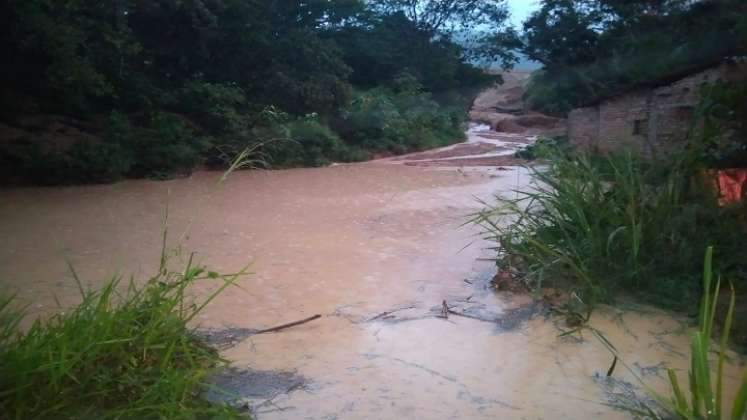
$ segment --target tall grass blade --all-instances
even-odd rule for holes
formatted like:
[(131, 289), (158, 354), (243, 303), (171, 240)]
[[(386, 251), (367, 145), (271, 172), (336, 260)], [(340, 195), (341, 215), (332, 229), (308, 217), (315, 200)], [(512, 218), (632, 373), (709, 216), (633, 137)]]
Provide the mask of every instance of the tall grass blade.
[(733, 404), (731, 416), (732, 420), (742, 420), (747, 414), (747, 371), (745, 371), (743, 375), (741, 383)]
[(686, 410), (688, 406), (687, 401), (680, 387), (678, 379), (674, 370), (670, 368), (667, 371), (668, 376), (673, 392), (674, 396), (673, 400), (678, 410)]
[(717, 372), (716, 397), (716, 403), (717, 415), (721, 417), (723, 384), (723, 374), (724, 363), (726, 356), (726, 352), (733, 319), (736, 302), (735, 292), (733, 287), (730, 283), (730, 295), (729, 304), (721, 335), (719, 348)]

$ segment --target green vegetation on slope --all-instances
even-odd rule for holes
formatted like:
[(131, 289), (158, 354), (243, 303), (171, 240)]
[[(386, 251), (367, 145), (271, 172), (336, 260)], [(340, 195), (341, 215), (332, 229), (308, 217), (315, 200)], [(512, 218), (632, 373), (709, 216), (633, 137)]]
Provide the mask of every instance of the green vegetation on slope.
[[(200, 164), (225, 165), (233, 151), (273, 139), (267, 160), (276, 166), (321, 165), (336, 160), (359, 160), (378, 152), (403, 153), (459, 140), (470, 97), (482, 86), (497, 80), (468, 64), (469, 57), (503, 57), (508, 64), (511, 58), (496, 43), (476, 42), (496, 38), (504, 30), (513, 39), (505, 24), (507, 13), (503, 0), (474, 2), (418, 0), (408, 1), (319, 0), (304, 2), (257, 0), (162, 0), (143, 2), (124, 0), (1, 0), (4, 12), (0, 20), (0, 43), (7, 59), (0, 71), (0, 166), (5, 175), (48, 183), (112, 181), (125, 176), (162, 178), (189, 171)], [(485, 28), (468, 49), (450, 39), (478, 24)], [(378, 115), (367, 120), (359, 114), (374, 106)]]
[(581, 1), (559, 0), (542, 0), (540, 9), (525, 22), (523, 52), (531, 58), (542, 63), (545, 67), (534, 74), (529, 84), (525, 98), (530, 107), (553, 115), (564, 115), (572, 108), (587, 105), (638, 86), (675, 80), (688, 74), (717, 64), (726, 58), (747, 53), (747, 7), (742, 0), (709, 1), (695, 2), (683, 0), (648, 1), (644, 0), (585, 0)]

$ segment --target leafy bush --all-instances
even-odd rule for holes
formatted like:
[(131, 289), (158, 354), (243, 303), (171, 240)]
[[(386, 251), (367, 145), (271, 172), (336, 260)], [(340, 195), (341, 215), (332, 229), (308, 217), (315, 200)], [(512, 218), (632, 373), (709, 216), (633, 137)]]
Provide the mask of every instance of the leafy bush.
[(97, 143), (80, 142), (74, 145), (69, 151), (67, 163), (70, 174), (60, 174), (65, 179), (69, 179), (84, 183), (114, 182), (121, 179), (128, 173), (133, 163), (132, 153), (119, 143), (111, 143), (107, 142)]
[(173, 101), (173, 106), (199, 123), (203, 129), (220, 134), (224, 133), (234, 135), (246, 128), (246, 119), (239, 110), (247, 105), (247, 99), (244, 90), (234, 84), (223, 84), (198, 81), (190, 81), (185, 86), (178, 90)]
[(322, 122), (317, 114), (310, 114), (303, 117), (297, 118), (271, 107), (260, 113), (252, 130), (253, 142), (263, 144), (262, 149), (267, 163), (275, 167), (314, 166), (324, 166), (336, 161), (348, 161), (363, 160), (366, 156), (362, 151), (343, 142), (338, 135)]
[(19, 175), (36, 183), (48, 185), (74, 183), (89, 183), (112, 182), (120, 179), (128, 173), (132, 163), (132, 157), (128, 150), (116, 143), (80, 142), (73, 145), (65, 152), (43, 150), (39, 144), (32, 142), (18, 142), (4, 152), (1, 160), (14, 167)]
[(350, 161), (352, 154), (349, 147), (328, 127), (319, 122), (316, 116), (310, 116), (305, 118), (297, 119), (289, 122), (285, 125), (288, 135), (288, 140), (269, 144), (266, 151), (272, 163), (277, 166), (324, 166), (336, 161)]
[(429, 94), (423, 93), (403, 92), (398, 94), (382, 89), (375, 89), (360, 93), (356, 96), (349, 106), (345, 108), (335, 126), (335, 130), (350, 144), (375, 152), (386, 152), (398, 154), (452, 144), (464, 138), (465, 113), (461, 109), (444, 107), (432, 100)]
[(154, 178), (168, 178), (176, 174), (189, 172), (202, 162), (204, 154), (210, 147), (209, 142), (195, 133), (182, 118), (172, 114), (157, 112), (150, 117), (147, 126), (136, 130), (130, 140), (135, 160), (132, 169), (132, 174), (136, 176), (144, 176)]
[[(120, 278), (114, 278), (98, 292), (81, 290), (82, 302), (68, 312), (59, 313), (44, 321), (38, 320), (26, 331), (18, 326), (24, 314), (12, 309), (12, 298), (0, 298), (0, 419), (23, 418), (77, 419), (86, 418), (237, 418), (238, 414), (229, 408), (210, 405), (199, 397), (209, 373), (222, 362), (217, 352), (198, 341), (187, 325), (214, 297), (234, 282), (239, 275), (223, 276), (189, 263), (183, 272), (171, 272), (164, 267), (141, 288), (131, 281), (125, 286)], [(187, 296), (187, 289), (197, 281), (219, 281), (219, 288), (202, 302), (193, 302)]]
[(132, 129), (126, 116), (114, 111), (110, 116), (104, 137), (100, 141), (86, 140), (75, 143), (66, 150), (46, 149), (39, 142), (31, 140), (21, 141), (4, 149), (2, 159), (8, 165), (15, 168), (25, 178), (41, 184), (94, 183), (117, 181), (127, 175), (132, 167), (134, 158), (131, 148)]
[(734, 274), (736, 281), (746, 286), (743, 237), (745, 233), (743, 206), (719, 208), (712, 193), (676, 161), (647, 161), (625, 151), (604, 157), (586, 155), (564, 156), (560, 153), (550, 159), (547, 166), (531, 169), (537, 185), (520, 193), (517, 199), (498, 198), (498, 204), (489, 206), (473, 220), (486, 228), (487, 234), (501, 252), (499, 264), (519, 270), (533, 287), (541, 287), (548, 281), (573, 289), (589, 304), (613, 299), (617, 292), (624, 291), (640, 295), (643, 299), (683, 309), (696, 301), (701, 292), (697, 275), (697, 263), (707, 244), (716, 244), (721, 272)]
[(196, 134), (182, 118), (172, 114), (156, 113), (149, 117), (142, 127), (133, 127), (128, 117), (120, 112), (112, 112), (101, 140), (80, 141), (64, 150), (46, 150), (36, 141), (23, 141), (3, 152), (2, 159), (20, 171), (25, 177), (42, 184), (91, 183), (112, 182), (127, 176), (149, 177), (162, 179), (190, 171), (203, 161), (203, 157), (210, 148), (210, 143)]

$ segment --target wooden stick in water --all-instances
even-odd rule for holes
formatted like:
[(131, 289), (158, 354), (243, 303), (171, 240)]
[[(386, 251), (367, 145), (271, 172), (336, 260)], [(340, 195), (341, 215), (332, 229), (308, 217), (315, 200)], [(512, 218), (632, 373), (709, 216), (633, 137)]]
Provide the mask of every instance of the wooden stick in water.
[(292, 322), (269, 328), (258, 331), (253, 334), (254, 335), (272, 332), (276, 332), (284, 329), (303, 324), (320, 318), (323, 315), (317, 314), (310, 317), (297, 321)]

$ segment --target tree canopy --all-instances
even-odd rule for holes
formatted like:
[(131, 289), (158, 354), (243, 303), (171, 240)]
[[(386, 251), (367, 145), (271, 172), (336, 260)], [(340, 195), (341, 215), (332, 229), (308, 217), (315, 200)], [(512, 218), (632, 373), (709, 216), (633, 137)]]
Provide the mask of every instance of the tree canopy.
[[(494, 81), (468, 62), (476, 50), (456, 35), (480, 27), (493, 36), (506, 28), (507, 11), (503, 0), (477, 1), (243, 0), (0, 0), (5, 13), (0, 18), (0, 42), (8, 58), (1, 70), (0, 121), (14, 136), (0, 152), (3, 165), (23, 171), (50, 172), (52, 179), (63, 179), (69, 171), (75, 179), (89, 178), (86, 167), (123, 167), (122, 174), (150, 175), (174, 171), (158, 167), (168, 161), (182, 162), (185, 169), (201, 162), (222, 162), (231, 152), (268, 137), (305, 138), (300, 147), (285, 145), (304, 156), (308, 152), (317, 157), (297, 160), (289, 150), (269, 150), (274, 164), (320, 164), (329, 160), (362, 158), (367, 152), (404, 143), (414, 126), (383, 142), (353, 140), (361, 136), (350, 131), (349, 111), (366, 91), (373, 90), (400, 113), (406, 97), (418, 97), (419, 111), (431, 117), (420, 119), (421, 132), (434, 132), (437, 126), (453, 134), (465, 119), (467, 98), (482, 85)], [(87, 135), (73, 138), (81, 153), (52, 140), (26, 123), (30, 115), (62, 115)], [(492, 43), (489, 54), (511, 56)], [(424, 139), (411, 147), (427, 147), (430, 143)], [(90, 162), (97, 156), (107, 157), (100, 162)], [(346, 126), (343, 132), (328, 129)], [(336, 147), (319, 146), (326, 141)], [(450, 117), (459, 108), (458, 119)]]

